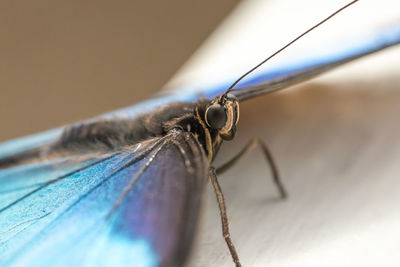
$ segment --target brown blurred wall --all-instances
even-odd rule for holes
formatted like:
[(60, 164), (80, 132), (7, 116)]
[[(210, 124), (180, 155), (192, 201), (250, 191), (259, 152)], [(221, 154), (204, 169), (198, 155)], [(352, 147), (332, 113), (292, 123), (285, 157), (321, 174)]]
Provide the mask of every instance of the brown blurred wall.
[(160, 89), (236, 4), (239, 0), (199, 1), (185, 1), (181, 0), (165, 1), (82, 1), (26, 0), (24, 1), (1, 1), (0, 9), (0, 141), (44, 130), (89, 117), (142, 100)]

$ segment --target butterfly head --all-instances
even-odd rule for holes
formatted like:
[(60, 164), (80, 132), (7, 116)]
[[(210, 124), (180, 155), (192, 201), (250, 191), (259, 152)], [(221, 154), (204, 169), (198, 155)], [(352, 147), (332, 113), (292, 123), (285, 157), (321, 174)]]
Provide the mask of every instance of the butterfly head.
[(220, 137), (224, 140), (231, 140), (234, 138), (236, 131), (236, 126), (238, 122), (239, 118), (239, 103), (236, 97), (232, 94), (224, 94), (212, 101), (210, 105), (207, 108), (204, 115), (207, 126), (217, 131), (218, 131)]

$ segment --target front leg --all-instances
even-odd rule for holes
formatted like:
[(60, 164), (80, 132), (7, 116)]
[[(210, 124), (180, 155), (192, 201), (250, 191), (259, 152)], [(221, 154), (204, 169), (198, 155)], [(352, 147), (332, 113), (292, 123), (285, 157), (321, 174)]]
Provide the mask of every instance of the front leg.
[(218, 175), (221, 174), (230, 168), (241, 158), (246, 154), (254, 149), (254, 148), (259, 147), (261, 148), (266, 159), (271, 169), (271, 173), (273, 178), (274, 183), (279, 191), (281, 198), (287, 198), (287, 193), (281, 181), (276, 163), (275, 162), (271, 153), (265, 144), (259, 139), (255, 138), (250, 141), (241, 151), (230, 160), (215, 170)]
[(230, 236), (229, 228), (229, 224), (227, 214), (225, 202), (223, 194), (220, 186), (218, 181), (216, 171), (214, 167), (210, 167), (209, 174), (215, 192), (219, 207), (221, 217), (222, 227), (222, 233), (231, 254), (233, 260), (236, 266), (236, 267), (240, 267), (241, 265), (237, 252)]

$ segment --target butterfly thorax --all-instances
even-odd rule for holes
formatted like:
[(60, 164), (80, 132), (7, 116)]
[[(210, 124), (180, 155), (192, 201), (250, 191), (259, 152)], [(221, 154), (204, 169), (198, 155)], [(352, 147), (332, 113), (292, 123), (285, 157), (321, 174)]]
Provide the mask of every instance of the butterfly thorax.
[(57, 142), (51, 146), (50, 151), (60, 151), (69, 152), (87, 150), (110, 150), (135, 144), (150, 139), (164, 136), (172, 130), (177, 130), (191, 132), (202, 145), (210, 163), (213, 160), (221, 145), (223, 140), (230, 140), (234, 137), (239, 116), (239, 108), (238, 103), (235, 97), (231, 95), (225, 96), (224, 95), (212, 100), (202, 99), (194, 103), (190, 102), (182, 102), (166, 104), (148, 113), (143, 114), (133, 119), (129, 119), (95, 120), (76, 124), (66, 128)]

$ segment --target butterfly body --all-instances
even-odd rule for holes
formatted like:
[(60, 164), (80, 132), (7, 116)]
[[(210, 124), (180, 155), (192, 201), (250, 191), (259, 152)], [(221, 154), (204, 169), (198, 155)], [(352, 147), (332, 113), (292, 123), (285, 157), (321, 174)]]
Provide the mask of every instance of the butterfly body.
[(126, 146), (131, 146), (151, 139), (163, 137), (173, 130), (178, 130), (192, 133), (200, 143), (204, 149), (210, 163), (215, 156), (222, 142), (217, 130), (207, 126), (205, 120), (205, 114), (206, 108), (210, 105), (210, 101), (205, 98), (195, 102), (182, 102), (165, 104), (157, 108), (151, 112), (142, 114), (134, 118), (112, 119), (97, 119), (81, 122), (65, 127), (57, 139), (49, 144), (6, 158), (0, 160), (0, 168), (8, 167), (37, 160), (40, 158), (48, 158), (98, 152), (107, 152), (120, 149)]

